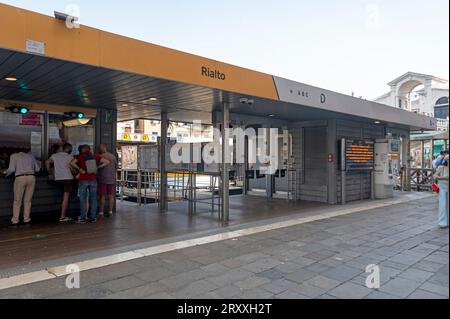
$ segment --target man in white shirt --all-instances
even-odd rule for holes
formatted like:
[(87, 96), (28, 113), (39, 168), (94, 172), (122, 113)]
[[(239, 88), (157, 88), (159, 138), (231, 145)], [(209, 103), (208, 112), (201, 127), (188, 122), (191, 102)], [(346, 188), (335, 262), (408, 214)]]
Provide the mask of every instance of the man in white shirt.
[(72, 144), (67, 143), (62, 146), (62, 151), (54, 154), (49, 158), (46, 162), (47, 171), (50, 171), (51, 165), (53, 163), (55, 180), (64, 190), (63, 200), (61, 206), (61, 211), (60, 222), (69, 222), (72, 220), (66, 216), (66, 213), (69, 202), (70, 195), (72, 191), (73, 187), (74, 178), (72, 172), (70, 168), (70, 164), (73, 159), (72, 152)]
[(40, 166), (39, 164), (31, 153), (20, 152), (12, 155), (11, 154), (9, 167), (6, 172), (7, 176), (15, 174), (14, 191), (14, 195), (13, 216), (11, 222), (10, 228), (18, 228), (20, 221), (20, 215), (22, 203), (23, 201), (24, 210), (23, 225), (27, 227), (30, 226), (31, 218), (30, 219), (31, 209), (31, 203), (34, 192), (36, 180), (35, 174), (40, 171)]

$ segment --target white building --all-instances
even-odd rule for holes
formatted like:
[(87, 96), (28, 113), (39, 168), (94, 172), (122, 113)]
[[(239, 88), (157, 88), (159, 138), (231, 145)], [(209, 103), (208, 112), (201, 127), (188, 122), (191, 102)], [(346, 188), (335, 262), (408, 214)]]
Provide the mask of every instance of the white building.
[(445, 79), (439, 78), (431, 75), (409, 72), (388, 83), (391, 91), (374, 100), (376, 102), (403, 109), (413, 112), (438, 118), (438, 130), (447, 131), (449, 123), (449, 81)]

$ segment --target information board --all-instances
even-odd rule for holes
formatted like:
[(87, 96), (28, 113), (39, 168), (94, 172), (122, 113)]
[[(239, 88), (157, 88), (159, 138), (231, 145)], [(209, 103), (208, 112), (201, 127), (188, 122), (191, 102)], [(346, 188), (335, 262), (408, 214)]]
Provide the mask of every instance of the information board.
[(345, 171), (370, 171), (374, 170), (374, 142), (369, 140), (345, 140)]

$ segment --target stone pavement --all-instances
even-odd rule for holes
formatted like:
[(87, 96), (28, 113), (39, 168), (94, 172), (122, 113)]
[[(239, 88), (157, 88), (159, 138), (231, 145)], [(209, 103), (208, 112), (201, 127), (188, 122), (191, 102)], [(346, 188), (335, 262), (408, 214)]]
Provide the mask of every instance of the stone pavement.
[[(68, 290), (65, 285), (65, 277), (0, 291), (0, 298), (142, 298), (159, 299), (172, 298), (213, 299), (222, 298), (255, 299), (271, 298), (294, 299), (324, 298), (359, 299), (363, 298), (378, 299), (410, 298), (417, 299), (449, 299), (449, 230), (439, 230), (436, 225), (437, 213), (437, 197), (424, 199), (396, 205), (265, 232), (236, 239), (212, 243), (138, 259), (80, 273), (81, 289)], [(381, 273), (381, 287), (377, 290), (366, 288), (366, 267), (371, 264), (379, 265)]]

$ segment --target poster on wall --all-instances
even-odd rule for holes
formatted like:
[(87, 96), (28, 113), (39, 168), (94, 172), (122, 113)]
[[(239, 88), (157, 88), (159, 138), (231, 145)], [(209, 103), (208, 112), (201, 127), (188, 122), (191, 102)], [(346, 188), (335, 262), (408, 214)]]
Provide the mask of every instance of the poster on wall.
[(20, 124), (22, 126), (42, 126), (42, 115), (38, 113), (29, 113), (22, 116)]
[(30, 142), (31, 146), (31, 152), (33, 156), (37, 159), (41, 159), (42, 155), (42, 134), (39, 132), (31, 132)]
[(122, 169), (127, 170), (137, 170), (137, 153), (138, 149), (137, 146), (122, 146), (121, 149), (121, 159)]
[(21, 119), (21, 115), (7, 112), (0, 112), (0, 123), (2, 124), (19, 125)]

